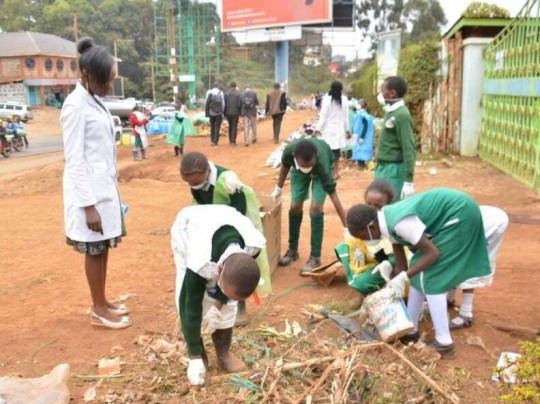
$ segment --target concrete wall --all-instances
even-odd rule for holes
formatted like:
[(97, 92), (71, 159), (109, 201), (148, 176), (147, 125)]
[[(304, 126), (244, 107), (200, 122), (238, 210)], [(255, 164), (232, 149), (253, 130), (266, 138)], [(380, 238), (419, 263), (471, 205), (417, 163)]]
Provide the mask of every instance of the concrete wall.
[(461, 121), (459, 151), (461, 155), (468, 157), (478, 156), (478, 144), (481, 127), (481, 102), (484, 74), (484, 59), (483, 52), (487, 45), (491, 42), (492, 38), (469, 38), (463, 41), (463, 80), (461, 110)]
[(8, 84), (0, 84), (0, 102), (13, 101), (24, 103), (26, 103), (27, 99), (26, 86), (22, 83), (10, 83)]

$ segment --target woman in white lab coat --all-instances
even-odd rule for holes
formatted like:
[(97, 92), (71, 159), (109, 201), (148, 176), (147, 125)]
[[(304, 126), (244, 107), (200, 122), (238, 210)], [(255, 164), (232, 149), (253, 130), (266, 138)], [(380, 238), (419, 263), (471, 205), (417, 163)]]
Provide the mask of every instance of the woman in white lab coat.
[(60, 119), (62, 127), (65, 159), (65, 166), (63, 179), (64, 217), (67, 243), (77, 251), (85, 254), (85, 269), (93, 304), (89, 311), (94, 325), (117, 329), (128, 327), (131, 323), (126, 305), (114, 305), (105, 297), (105, 288), (109, 247), (116, 247), (125, 233), (121, 204), (117, 181), (115, 134), (111, 115), (100, 99), (110, 91), (112, 80), (115, 76), (113, 58), (105, 48), (94, 45), (90, 38), (84, 38), (78, 43), (79, 61), (81, 79), (72, 93), (67, 97), (63, 106)]
[(342, 96), (343, 87), (342, 83), (338, 81), (332, 81), (329, 93), (323, 97), (321, 110), (318, 123), (316, 129), (321, 135), (322, 139), (330, 146), (334, 155), (334, 166), (333, 173), (334, 179), (338, 179), (339, 169), (339, 162), (341, 154), (341, 149), (347, 146), (346, 140), (350, 137), (349, 122), (349, 102), (346, 96)]

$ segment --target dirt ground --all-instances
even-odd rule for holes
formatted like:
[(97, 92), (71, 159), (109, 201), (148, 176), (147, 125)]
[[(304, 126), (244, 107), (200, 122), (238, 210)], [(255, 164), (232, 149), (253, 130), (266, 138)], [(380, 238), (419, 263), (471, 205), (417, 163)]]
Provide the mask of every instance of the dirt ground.
[[(83, 269), (83, 257), (66, 247), (63, 225), (61, 180), (62, 161), (24, 172), (0, 177), (0, 211), (4, 212), (0, 235), (0, 308), (0, 375), (37, 376), (48, 372), (59, 363), (69, 363), (74, 374), (95, 374), (97, 361), (110, 353), (112, 347), (122, 346), (121, 357), (126, 359), (136, 350), (132, 340), (142, 333), (166, 333), (174, 329), (176, 318), (173, 299), (175, 271), (169, 245), (169, 229), (178, 211), (190, 203), (191, 197), (187, 186), (180, 181), (177, 160), (173, 157), (172, 148), (160, 138), (153, 138), (147, 162), (131, 162), (128, 147), (119, 150), (120, 192), (131, 210), (126, 218), (128, 236), (110, 256), (108, 290), (111, 297), (132, 293), (128, 300), (134, 325), (125, 331), (106, 331), (91, 327), (86, 313), (90, 300)], [(482, 204), (497, 205), (513, 217), (499, 256), (495, 286), (477, 291), (475, 298), (475, 323), (472, 328), (453, 333), (457, 350), (457, 358), (437, 363), (444, 370), (452, 369), (464, 375), (463, 388), (457, 392), (463, 402), (487, 402), (497, 394), (497, 387), (489, 378), (501, 351), (517, 351), (520, 338), (490, 327), (493, 322), (538, 328), (540, 324), (538, 286), (540, 279), (540, 252), (537, 247), (540, 240), (540, 198), (517, 181), (477, 159), (449, 158), (445, 160), (425, 160), (425, 165), (417, 167), (415, 182), (416, 192), (439, 186), (448, 186), (469, 192)], [(223, 137), (219, 148), (210, 148), (208, 138), (189, 138), (186, 149), (203, 151), (216, 163), (235, 170), (241, 179), (261, 193), (270, 194), (275, 184), (275, 170), (262, 166), (273, 148), (270, 120), (259, 125), (259, 143), (253, 147), (230, 147)], [(300, 310), (310, 303), (331, 304), (353, 300), (356, 294), (341, 280), (327, 289), (317, 286), (304, 287), (279, 299), (258, 322), (268, 324), (283, 323), (283, 319), (303, 319)], [(373, 172), (343, 169), (338, 191), (345, 208), (362, 201), (363, 191), (372, 178)], [(304, 220), (301, 241), (301, 259), (295, 266), (277, 269), (273, 277), (274, 294), (306, 281), (297, 274), (309, 251), (309, 220)], [(332, 248), (340, 241), (343, 231), (333, 207), (327, 202), (323, 261), (333, 258)], [(310, 110), (286, 114), (282, 133), (290, 133), (313, 115)], [(283, 196), (282, 253), (286, 250), (287, 230), (287, 208), (290, 200), (288, 186)], [(82, 394), (89, 385), (72, 378), (70, 388), (74, 402), (82, 402)], [(475, 336), (482, 338), (487, 351), (466, 342)], [(259, 307), (248, 301), (248, 309), (251, 315), (262, 309), (266, 300)], [(429, 168), (436, 168), (437, 174), (429, 174)]]

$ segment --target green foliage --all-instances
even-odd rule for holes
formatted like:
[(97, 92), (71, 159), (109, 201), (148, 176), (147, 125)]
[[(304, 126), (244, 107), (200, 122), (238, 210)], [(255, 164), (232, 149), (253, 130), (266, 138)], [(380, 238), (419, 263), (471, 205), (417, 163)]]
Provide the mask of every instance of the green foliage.
[(522, 356), (517, 361), (517, 365), (516, 374), (518, 383), (509, 387), (509, 392), (502, 394), (500, 398), (503, 402), (514, 403), (536, 403), (540, 402), (540, 337), (534, 342), (524, 342), (520, 343)]
[(464, 12), (462, 16), (466, 18), (510, 18), (510, 14), (508, 10), (504, 8), (498, 6), (494, 4), (482, 2), (472, 2), (467, 8)]
[(308, 66), (301, 64), (297, 64), (290, 67), (290, 76), (291, 83), (288, 91), (294, 96), (303, 96), (320, 92), (325, 93), (329, 91), (331, 82), (336, 79), (329, 71), (327, 67), (323, 65), (317, 66)]
[(372, 59), (363, 65), (354, 75), (355, 78), (351, 85), (354, 97), (360, 99), (365, 99), (368, 104), (368, 110), (371, 114), (378, 115), (382, 114), (382, 109), (376, 99), (376, 95), (379, 89), (376, 88), (377, 76), (377, 68), (375, 59)]
[(407, 82), (408, 86), (408, 90), (405, 101), (411, 113), (413, 120), (415, 133), (419, 134), (421, 127), (424, 101), (429, 97), (430, 86), (436, 81), (440, 63), (438, 54), (439, 50), (438, 42), (433, 41), (424, 41), (426, 42), (413, 43), (402, 49), (399, 62), (398, 75), (404, 78)]

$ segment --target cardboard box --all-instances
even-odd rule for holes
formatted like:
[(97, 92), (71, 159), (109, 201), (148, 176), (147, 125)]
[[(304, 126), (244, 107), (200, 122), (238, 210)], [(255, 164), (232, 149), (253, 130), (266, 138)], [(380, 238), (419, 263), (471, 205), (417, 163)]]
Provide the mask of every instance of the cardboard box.
[(258, 199), (261, 205), (261, 219), (264, 233), (267, 243), (266, 247), (269, 260), (270, 269), (272, 274), (277, 267), (281, 254), (281, 201), (276, 201), (269, 196), (263, 195), (258, 195)]

